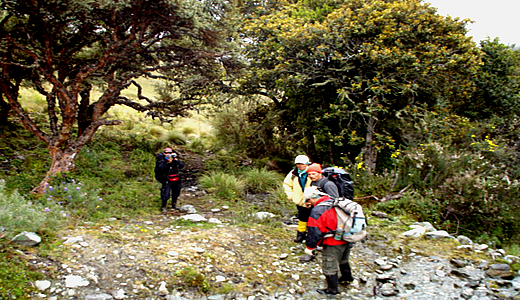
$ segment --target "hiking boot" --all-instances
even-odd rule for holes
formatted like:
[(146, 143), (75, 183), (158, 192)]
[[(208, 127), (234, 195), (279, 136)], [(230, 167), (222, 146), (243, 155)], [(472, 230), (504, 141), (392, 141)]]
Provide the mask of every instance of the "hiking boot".
[(306, 232), (302, 232), (298, 231), (297, 234), (296, 238), (294, 240), (295, 243), (299, 243), (303, 242), (306, 238), (307, 233)]
[(167, 211), (166, 207), (161, 207), (161, 211), (162, 213), (166, 213)]
[(338, 275), (336, 274), (334, 275), (326, 275), (327, 287), (326, 289), (319, 289), (316, 291), (320, 294), (327, 295), (335, 295), (339, 294), (338, 285)]
[(310, 255), (306, 254), (300, 258), (299, 261), (305, 263), (305, 262), (309, 262), (315, 259), (315, 255)]

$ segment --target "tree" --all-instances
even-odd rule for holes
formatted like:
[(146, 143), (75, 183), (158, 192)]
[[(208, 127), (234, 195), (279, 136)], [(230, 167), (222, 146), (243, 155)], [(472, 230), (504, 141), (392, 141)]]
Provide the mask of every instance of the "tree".
[[(0, 100), (5, 112), (11, 110), (24, 126), (47, 145), (52, 161), (46, 176), (32, 192), (42, 192), (47, 182), (56, 174), (71, 171), (74, 167), (74, 159), (82, 147), (90, 141), (101, 126), (119, 124), (120, 120), (113, 120), (106, 117), (107, 110), (116, 105), (125, 105), (158, 118), (178, 115), (200, 102), (202, 98), (196, 96), (188, 97), (186, 92), (175, 98), (153, 99), (145, 96), (136, 80), (143, 77), (167, 80), (183, 92), (188, 85), (191, 92), (197, 87), (207, 87), (210, 82), (217, 81), (228, 67), (235, 67), (230, 56), (228, 14), (232, 12), (223, 1), (215, 0), (196, 1), (192, 0), (175, 1), (167, 0), (108, 0), (96, 1), (74, 0), (15, 0), (1, 2), (0, 7)], [(48, 124), (39, 124), (22, 105), (19, 92), (21, 88), (35, 89), (46, 98)], [(133, 85), (137, 87), (137, 95), (132, 99), (121, 95), (121, 91)], [(101, 96), (95, 98), (97, 88)]]
[(253, 71), (245, 85), (254, 90), (261, 90), (272, 99), (277, 107), (290, 111), (288, 123), (280, 126), (297, 126), (301, 138), (305, 138), (308, 152), (313, 153), (316, 159), (334, 162), (346, 155), (351, 160), (363, 151), (366, 164), (371, 171), (376, 169), (377, 153), (389, 142), (395, 141), (400, 134), (399, 112), (414, 106), (437, 107), (448, 107), (452, 101), (468, 98), (474, 88), (472, 80), (479, 62), (479, 51), (469, 37), (465, 37), (467, 20), (462, 21), (437, 15), (435, 9), (416, 0), (397, 1), (381, 0), (372, 1), (360, 0), (340, 2), (315, 1), (320, 5), (314, 5), (320, 13), (311, 13), (307, 3), (289, 5), (278, 12), (255, 19), (249, 25), (247, 35), (253, 37), (249, 54), (253, 57)]
[(488, 39), (481, 41), (480, 48), (483, 53), (482, 63), (475, 79), (476, 89), (471, 101), (470, 105), (462, 105), (462, 107), (458, 107), (459, 113), (474, 118), (478, 119), (482, 118), (486, 119), (493, 116), (506, 117), (518, 116), (520, 112), (520, 51), (500, 43), (498, 37), (493, 40)]

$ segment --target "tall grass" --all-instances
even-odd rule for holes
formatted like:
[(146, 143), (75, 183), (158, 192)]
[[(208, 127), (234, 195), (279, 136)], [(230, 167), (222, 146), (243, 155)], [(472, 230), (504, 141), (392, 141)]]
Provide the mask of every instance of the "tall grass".
[(268, 170), (264, 168), (255, 168), (251, 169), (246, 169), (241, 175), (245, 183), (247, 191), (254, 193), (263, 193), (275, 190), (280, 186), (284, 178), (280, 173), (273, 171)]
[(208, 192), (215, 197), (221, 199), (236, 200), (243, 197), (245, 188), (245, 182), (237, 176), (225, 172), (215, 171), (204, 175), (199, 179), (199, 186), (203, 189)]

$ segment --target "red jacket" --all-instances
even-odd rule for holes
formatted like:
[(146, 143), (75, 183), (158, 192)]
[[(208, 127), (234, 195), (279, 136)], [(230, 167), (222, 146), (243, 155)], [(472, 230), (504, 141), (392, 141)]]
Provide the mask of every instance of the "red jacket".
[[(323, 238), (326, 234), (336, 230), (337, 224), (337, 219), (336, 210), (332, 206), (324, 205), (316, 205), (312, 210), (308, 222), (308, 234), (306, 240), (306, 244), (307, 248), (312, 250), (321, 244), (329, 246), (346, 244), (348, 242), (341, 240), (335, 240), (334, 236)], [(322, 196), (316, 204), (326, 201), (331, 200), (330, 196)]]

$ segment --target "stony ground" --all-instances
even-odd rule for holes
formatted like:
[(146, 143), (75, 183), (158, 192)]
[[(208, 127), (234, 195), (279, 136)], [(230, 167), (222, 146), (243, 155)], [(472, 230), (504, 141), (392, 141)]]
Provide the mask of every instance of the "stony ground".
[[(287, 300), (306, 299), (464, 299), (477, 300), (500, 299), (520, 299), (520, 277), (490, 278), (484, 271), (490, 263), (488, 253), (476, 253), (472, 247), (461, 248), (453, 239), (429, 240), (422, 238), (405, 238), (400, 234), (410, 228), (397, 218), (389, 218), (375, 214), (370, 216), (368, 237), (365, 242), (356, 244), (351, 253), (351, 260), (355, 281), (340, 287), (341, 294), (335, 297), (326, 297), (317, 293), (316, 289), (326, 287), (320, 266), (321, 256), (309, 263), (300, 263), (299, 259), (303, 254), (304, 245), (293, 243), (296, 225), (290, 213), (284, 212), (272, 219), (246, 222), (248, 218), (232, 207), (219, 206), (208, 201), (203, 192), (191, 187), (202, 165), (202, 161), (194, 159), (188, 163), (192, 168), (186, 172), (186, 186), (180, 198), (180, 205), (192, 205), (196, 212), (209, 221), (195, 223), (181, 219), (193, 212), (178, 210), (124, 219), (110, 219), (97, 223), (84, 223), (61, 230), (56, 243), (39, 250), (29, 248), (20, 251), (30, 264), (43, 273), (43, 280), (34, 283), (39, 292), (29, 295), (29, 299), (72, 300), (152, 299), (180, 300), (185, 299), (217, 300), (230, 299), (283, 299)], [(249, 195), (248, 201), (266, 201), (261, 196)]]
[[(326, 299), (331, 297), (320, 296), (315, 290), (325, 285), (320, 269), (320, 255), (311, 263), (300, 263), (299, 258), (303, 253), (303, 245), (292, 242), (296, 226), (282, 222), (268, 225), (253, 221), (247, 226), (234, 224), (233, 208), (196, 205), (201, 192), (184, 193), (182, 203), (193, 203), (199, 214), (214, 222), (193, 223), (179, 219), (188, 212), (176, 211), (130, 219), (111, 219), (99, 224), (83, 224), (60, 231), (60, 241), (44, 255), (26, 251), (29, 261), (45, 274), (43, 280), (35, 283), (41, 292), (31, 295), (31, 299), (85, 299), (89, 300), (136, 299)], [(492, 290), (483, 270), (475, 266), (484, 262), (471, 252), (458, 250), (453, 242), (398, 238), (379, 229), (364, 242), (353, 247), (351, 260), (356, 279), (352, 284), (339, 287), (342, 294), (333, 298), (349, 299), (520, 299), (512, 283), (506, 287), (508, 292)], [(457, 266), (451, 264), (452, 259), (464, 262)], [(507, 294), (509, 297), (499, 297), (496, 293)]]

